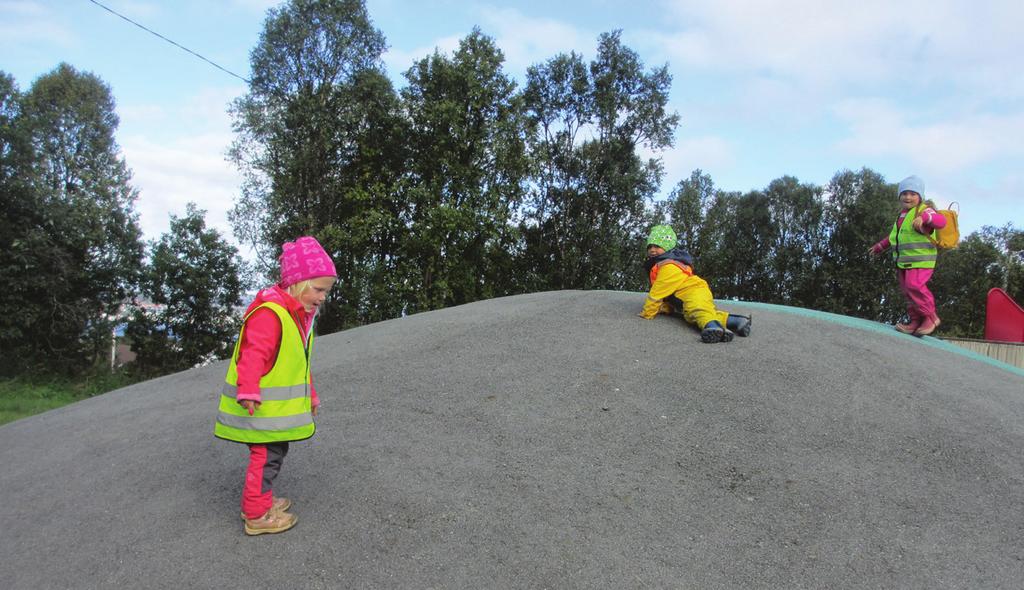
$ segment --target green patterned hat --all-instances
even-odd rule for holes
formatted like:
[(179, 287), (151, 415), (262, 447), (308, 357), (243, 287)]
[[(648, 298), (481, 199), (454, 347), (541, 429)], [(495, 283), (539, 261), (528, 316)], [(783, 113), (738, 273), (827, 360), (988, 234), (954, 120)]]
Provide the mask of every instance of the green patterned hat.
[(671, 250), (677, 245), (677, 236), (671, 227), (667, 225), (657, 225), (651, 228), (650, 234), (647, 240), (647, 246), (655, 245), (660, 247), (667, 251)]

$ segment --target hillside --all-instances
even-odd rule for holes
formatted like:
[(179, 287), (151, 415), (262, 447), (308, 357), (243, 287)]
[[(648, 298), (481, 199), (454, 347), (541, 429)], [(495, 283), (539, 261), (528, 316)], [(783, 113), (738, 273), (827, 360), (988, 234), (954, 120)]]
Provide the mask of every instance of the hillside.
[(877, 588), (1018, 588), (1024, 572), (1024, 373), (868, 322), (781, 307), (745, 303), (722, 307), (754, 314), (753, 335), (729, 344), (707, 345), (677, 318), (638, 319), (641, 293), (566, 291), (495, 299), (353, 329), (317, 339), (313, 376), (324, 404), (314, 439), (293, 445), (275, 489), (293, 500), (298, 527), (281, 535), (247, 538), (237, 514), (246, 448), (212, 438), (213, 417), (225, 363), (146, 382), (0, 427), (4, 469), (0, 469), (0, 580), (5, 588)]

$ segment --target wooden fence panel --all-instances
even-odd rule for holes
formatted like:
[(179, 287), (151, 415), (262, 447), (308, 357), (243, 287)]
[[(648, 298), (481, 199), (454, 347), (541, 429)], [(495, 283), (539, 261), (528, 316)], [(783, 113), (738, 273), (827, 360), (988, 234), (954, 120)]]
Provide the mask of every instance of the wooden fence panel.
[(943, 338), (943, 340), (956, 345), (990, 357), (1000, 361), (1020, 368), (1024, 368), (1024, 343), (1012, 343), (960, 338)]

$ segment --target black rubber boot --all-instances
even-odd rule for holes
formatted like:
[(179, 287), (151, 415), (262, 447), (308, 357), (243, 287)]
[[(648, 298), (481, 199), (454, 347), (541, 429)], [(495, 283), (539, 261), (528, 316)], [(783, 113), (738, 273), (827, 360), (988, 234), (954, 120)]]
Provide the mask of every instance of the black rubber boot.
[(729, 314), (727, 321), (726, 328), (741, 337), (746, 337), (750, 335), (752, 320), (752, 316), (748, 316)]
[(707, 343), (730, 342), (733, 338), (733, 333), (723, 327), (716, 319), (707, 323), (701, 332), (701, 338), (702, 342)]

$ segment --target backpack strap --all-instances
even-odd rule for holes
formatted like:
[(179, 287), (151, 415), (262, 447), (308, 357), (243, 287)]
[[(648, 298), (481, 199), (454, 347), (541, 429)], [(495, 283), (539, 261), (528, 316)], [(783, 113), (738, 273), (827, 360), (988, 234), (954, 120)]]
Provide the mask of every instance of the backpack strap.
[[(955, 202), (950, 202), (946, 210), (940, 210), (936, 209), (936, 212), (942, 213), (942, 211), (953, 213), (954, 217), (959, 215), (959, 203), (954, 201)], [(937, 240), (932, 237), (931, 234), (926, 234), (926, 236), (932, 244), (938, 248), (938, 244)], [(956, 223), (956, 221), (947, 218), (947, 224), (952, 223)], [(952, 209), (955, 204), (956, 206), (956, 210)]]

